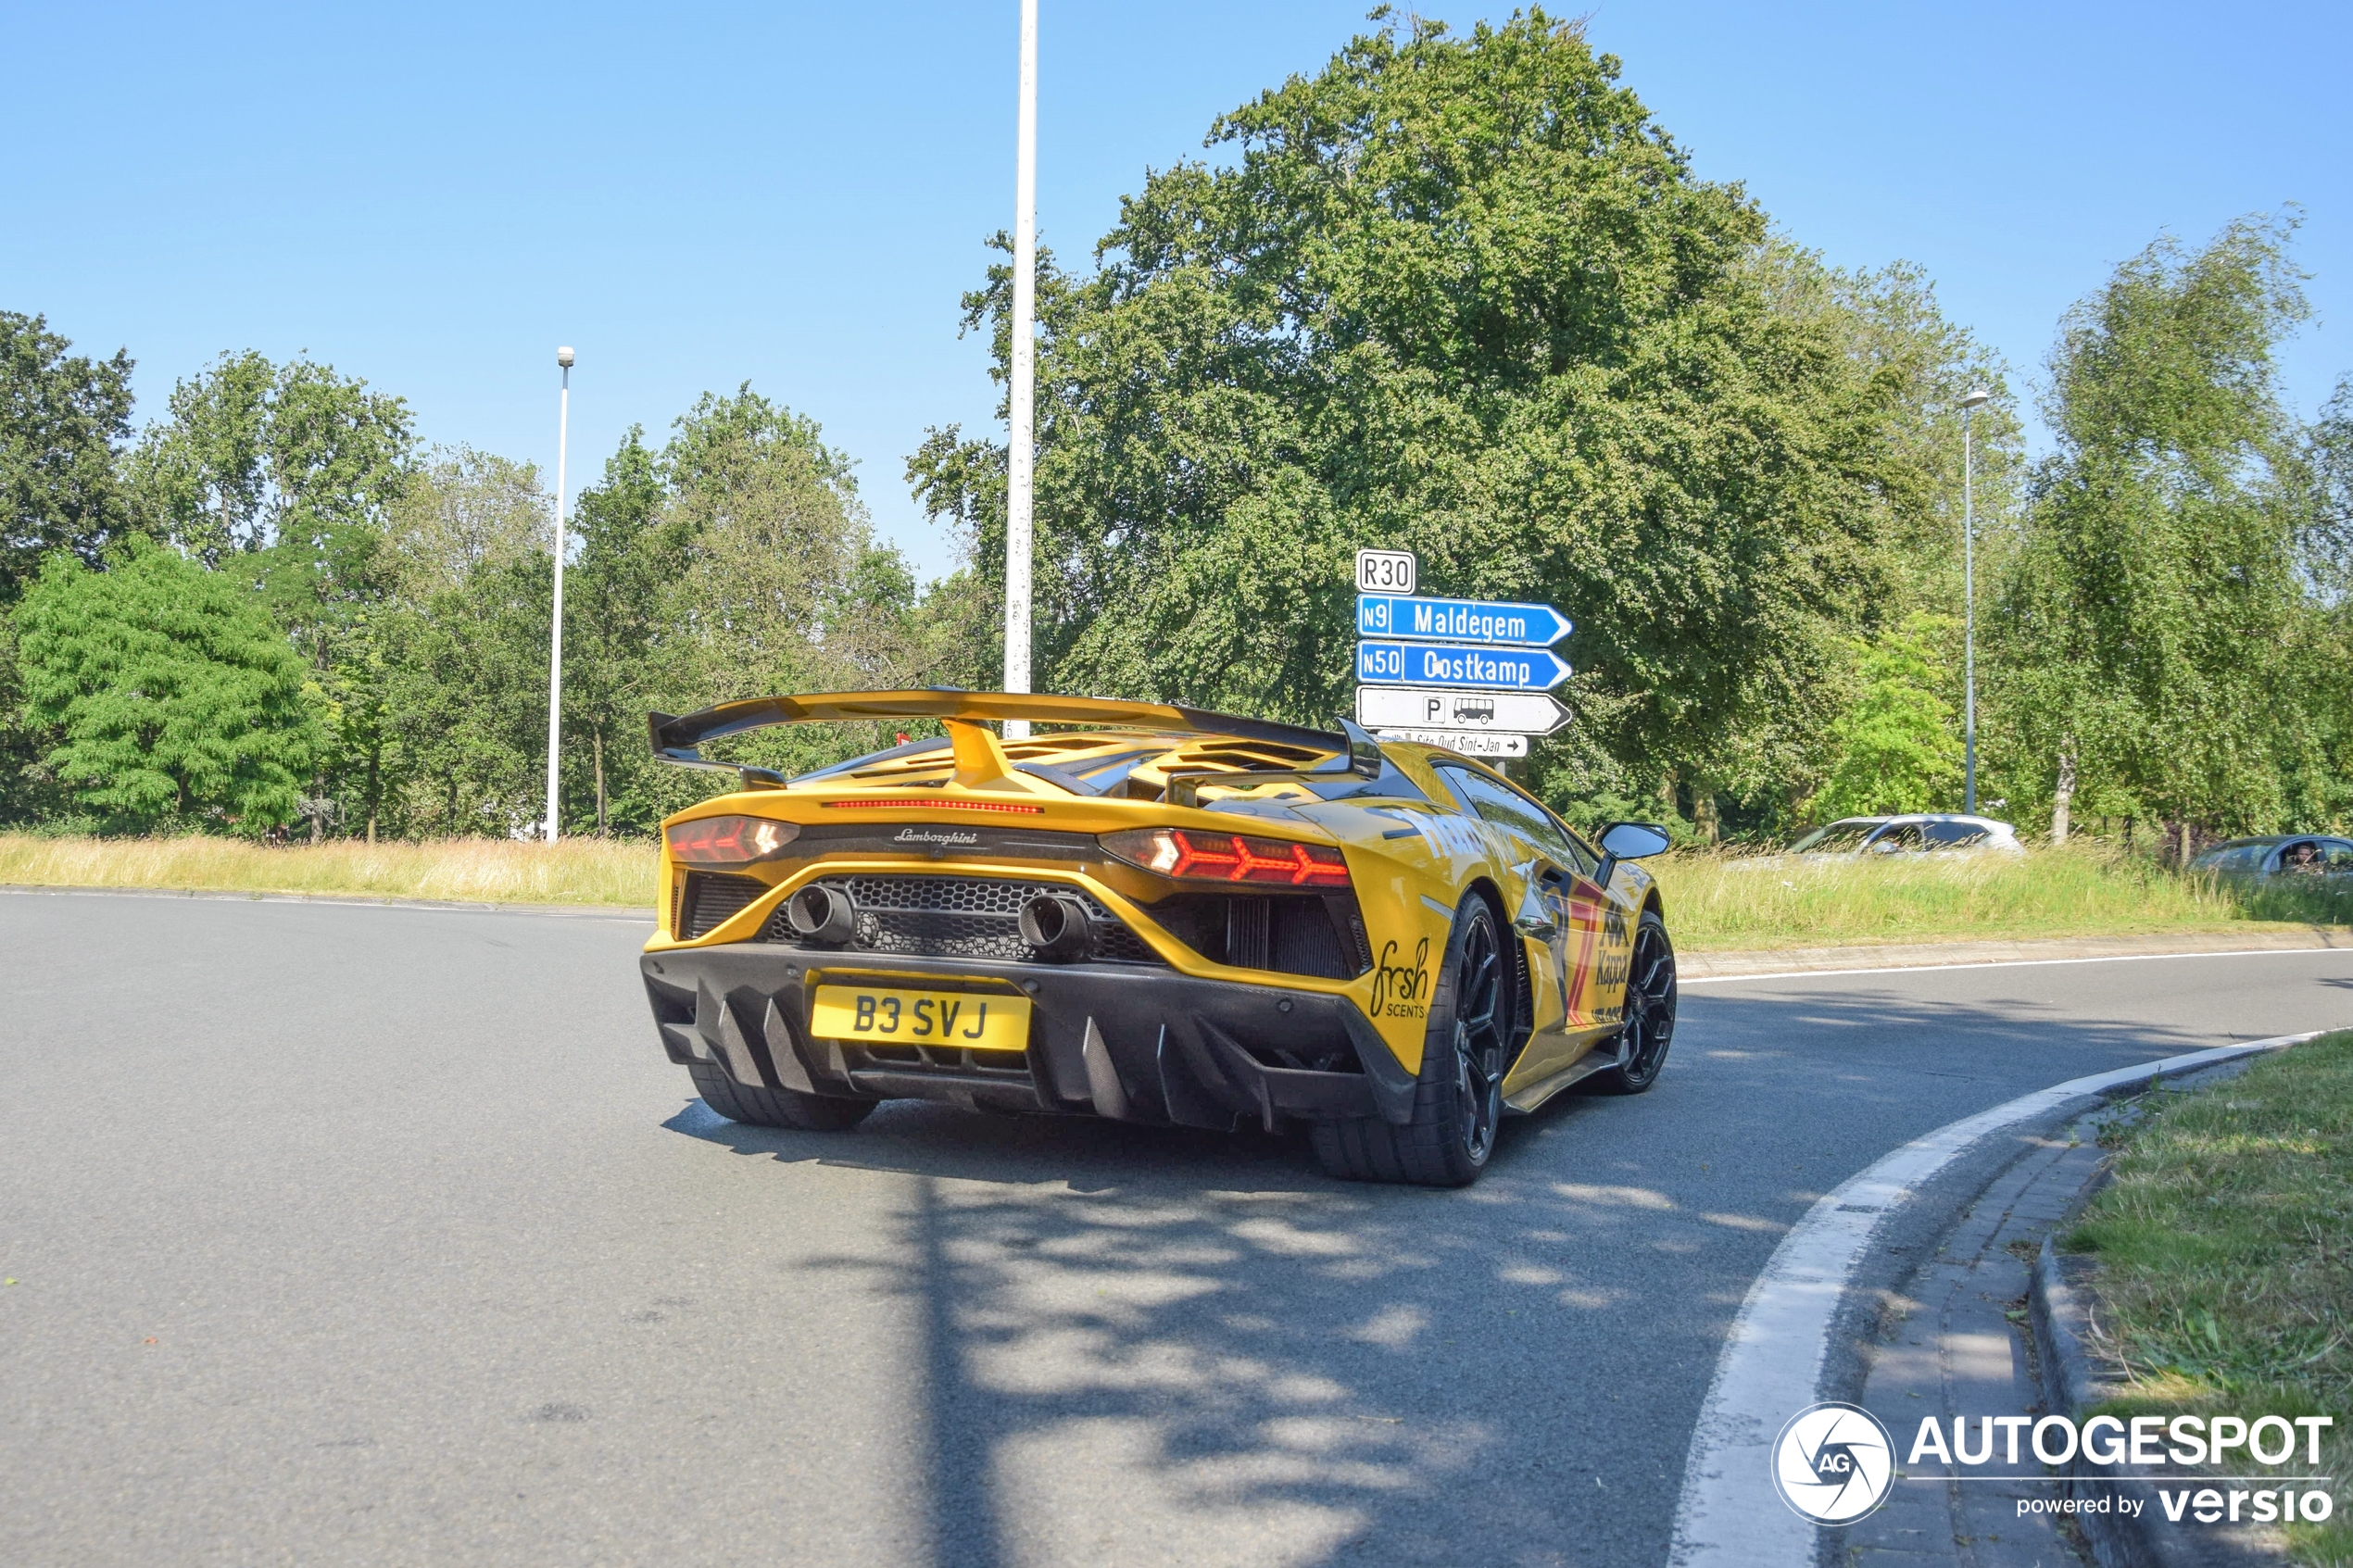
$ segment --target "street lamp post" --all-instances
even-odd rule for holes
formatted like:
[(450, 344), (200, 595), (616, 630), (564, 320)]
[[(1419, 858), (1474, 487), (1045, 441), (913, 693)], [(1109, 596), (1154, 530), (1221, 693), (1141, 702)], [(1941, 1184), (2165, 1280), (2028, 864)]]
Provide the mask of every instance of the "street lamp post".
[[(1004, 690), (1023, 694), (1030, 689), (1032, 564), (1033, 549), (1032, 476), (1034, 450), (1034, 343), (1037, 22), (1037, 0), (1022, 0), (1018, 78), (1016, 206), (1013, 264), (1009, 377), (1008, 520), (1004, 656)], [(1002, 725), (1006, 739), (1027, 735), (1027, 722), (1014, 719)]]
[(1994, 394), (1981, 386), (1967, 393), (1960, 401), (1964, 426), (1964, 577), (1965, 621), (1965, 813), (1974, 815), (1977, 810), (1975, 752), (1973, 544), (1973, 456), (1971, 417), (1975, 409), (1990, 401)]
[(572, 346), (560, 346), (556, 354), (560, 371), (557, 513), (554, 549), (554, 577), (547, 749), (546, 841), (552, 844), (559, 838), (559, 781), (564, 576), (566, 533), (565, 523), (569, 373), (576, 357)]

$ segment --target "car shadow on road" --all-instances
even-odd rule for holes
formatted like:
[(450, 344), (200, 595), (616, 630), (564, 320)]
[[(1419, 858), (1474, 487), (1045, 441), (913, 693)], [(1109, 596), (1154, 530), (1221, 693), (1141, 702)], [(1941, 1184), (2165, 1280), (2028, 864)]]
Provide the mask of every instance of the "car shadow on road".
[(849, 1135), (796, 1135), (730, 1124), (694, 1102), (664, 1125), (749, 1158), (864, 1169), (905, 1178), (892, 1236), (812, 1266), (855, 1273), (908, 1302), (923, 1328), (924, 1474), (937, 1568), (1168, 1560), (1240, 1564), (1662, 1562), (1689, 1433), (1727, 1327), (1763, 1259), (1812, 1199), (1883, 1152), (1947, 1121), (2063, 1079), (2208, 1043), (2187, 1029), (2069, 1021), (2038, 1001), (1947, 1002), (1903, 994), (1782, 988), (1768, 994), (1692, 996), (1667, 1073), (1653, 1094), (1630, 1099), (1569, 1096), (1508, 1126), (1486, 1179), (1460, 1192), (1378, 1187), (1326, 1179), (1302, 1139), (1148, 1128), (1081, 1118), (996, 1117), (898, 1102)]
[[(992, 1117), (904, 1102), (885, 1107), (854, 1135), (824, 1137), (737, 1126), (693, 1103), (664, 1125), (749, 1157), (857, 1167), (907, 1177), (897, 1236), (813, 1266), (853, 1272), (911, 1302), (925, 1329), (924, 1384), (933, 1555), (939, 1568), (1141, 1561), (1461, 1564), (1467, 1541), (1483, 1562), (1541, 1564), (1660, 1559), (1687, 1426), (1674, 1407), (1697, 1404), (1724, 1323), (1771, 1225), (1686, 1210), (1631, 1167), (1567, 1182), (1551, 1135), (1610, 1122), (1615, 1104), (1567, 1097), (1539, 1116), (1512, 1123), (1482, 1183), (1459, 1192), (1363, 1185), (1324, 1177), (1302, 1137), (1211, 1134), (1069, 1119)], [(1676, 1391), (1665, 1413), (1632, 1402), (1663, 1384)]]

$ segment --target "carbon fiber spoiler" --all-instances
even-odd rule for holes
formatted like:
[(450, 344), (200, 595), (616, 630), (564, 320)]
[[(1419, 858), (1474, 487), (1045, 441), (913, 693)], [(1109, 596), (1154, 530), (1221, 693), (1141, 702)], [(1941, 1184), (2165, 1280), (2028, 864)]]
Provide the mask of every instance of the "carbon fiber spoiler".
[(653, 753), (658, 759), (684, 766), (739, 772), (779, 782), (768, 771), (702, 759), (698, 748), (705, 741), (754, 729), (786, 723), (914, 719), (981, 721), (1024, 720), (1036, 722), (1202, 733), (1266, 742), (1361, 760), (1357, 746), (1370, 745), (1370, 736), (1344, 721), (1341, 734), (1173, 705), (1115, 699), (929, 688), (913, 690), (777, 696), (722, 704), (683, 716), (649, 712), (648, 724)]

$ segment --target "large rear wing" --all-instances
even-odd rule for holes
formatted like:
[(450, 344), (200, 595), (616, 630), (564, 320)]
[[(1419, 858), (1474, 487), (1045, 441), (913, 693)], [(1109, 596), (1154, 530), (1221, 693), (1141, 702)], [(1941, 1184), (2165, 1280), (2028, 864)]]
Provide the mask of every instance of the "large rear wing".
[[(680, 765), (764, 775), (765, 771), (702, 759), (698, 747), (708, 740), (776, 724), (914, 719), (977, 721), (1004, 720), (1226, 735), (1332, 754), (1361, 767), (1371, 738), (1346, 720), (1336, 733), (1174, 705), (1106, 698), (929, 689), (768, 696), (722, 704), (683, 716), (649, 712), (648, 724), (654, 756)], [(1377, 748), (1371, 752), (1375, 772), (1378, 771)]]

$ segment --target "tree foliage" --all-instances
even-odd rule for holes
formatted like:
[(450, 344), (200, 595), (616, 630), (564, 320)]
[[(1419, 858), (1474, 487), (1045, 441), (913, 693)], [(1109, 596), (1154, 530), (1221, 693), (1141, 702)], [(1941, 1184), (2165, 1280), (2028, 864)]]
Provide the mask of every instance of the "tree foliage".
[[(1944, 313), (1919, 268), (1842, 270), (1779, 232), (1740, 185), (1707, 181), (1580, 28), (1534, 10), (1463, 33), (1378, 12), (1378, 28), (1212, 124), (1204, 156), (1150, 172), (1082, 265), (1040, 253), (1034, 644), (1040, 688), (1156, 696), (1320, 723), (1350, 707), (1353, 550), (1411, 547), (1429, 593), (1554, 602), (1572, 616), (1570, 722), (1521, 770), (1574, 819), (1658, 818), (1687, 837), (1777, 831), (1825, 814), (1957, 806), (1963, 654), (1961, 397), (1987, 386), (1973, 436), (1982, 775), (1991, 810), (2153, 818), (2207, 832), (2342, 823), (2353, 810), (2353, 385), (2306, 426), (2281, 401), (2274, 356), (2305, 312), (2286, 220), (2248, 219), (2199, 247), (2162, 239), (2069, 314), (2049, 364), (2050, 456), (2029, 466), (2004, 365)], [(0, 313), (0, 817), (226, 827), (307, 820), (313, 834), (523, 833), (543, 816), (553, 560), (566, 552), (561, 828), (639, 832), (724, 779), (654, 765), (644, 716), (776, 689), (1000, 684), (1007, 452), (999, 441), (937, 428), (905, 464), (918, 501), (968, 552), (962, 569), (925, 585), (873, 529), (853, 464), (812, 419), (743, 386), (701, 397), (659, 439), (632, 430), (557, 537), (555, 504), (533, 467), (465, 447), (419, 450), (406, 403), (325, 365), (233, 352), (178, 386), (132, 445), (128, 356), (81, 358), (38, 317)], [(730, 759), (794, 771), (893, 742), (900, 726), (786, 727), (722, 743)], [(1012, 276), (1000, 263), (963, 301), (1005, 376)]]
[[(1458, 39), (1433, 22), (1357, 38), (1314, 78), (1296, 78), (1218, 120), (1209, 137), (1229, 164), (1183, 163), (1150, 176), (1083, 277), (1040, 263), (1038, 648), (1046, 684), (1065, 690), (1118, 690), (1319, 721), (1346, 707), (1350, 671), (1349, 553), (1367, 544), (1414, 548), (1434, 592), (1553, 601), (1572, 614), (1578, 736), (1550, 750), (1561, 790), (1590, 793), (1680, 773), (1713, 788), (1756, 792), (1808, 766), (1845, 658), (1843, 635), (1894, 602), (1891, 543), (1916, 531), (1931, 495), (1920, 407), (1950, 393), (1957, 350), (1916, 279), (1844, 280), (1768, 236), (1765, 217), (1738, 187), (1706, 182), (1577, 25), (1532, 12)], [(910, 464), (925, 504), (972, 531), (982, 571), (993, 573), (1002, 537), (1002, 450), (938, 431)], [(993, 329), (1002, 368), (1009, 273), (1000, 266), (967, 302), (969, 325)]]
[(2307, 486), (2306, 506), (2298, 545), (2301, 567), (2317, 595), (2333, 607), (2341, 608), (2353, 589), (2353, 380), (2340, 380), (2334, 395), (2306, 436), (2303, 462)]
[(332, 368), (299, 359), (280, 366), (249, 350), (223, 356), (194, 381), (177, 384), (170, 397), (170, 417), (148, 429), (129, 466), (139, 501), (157, 533), (213, 566), (236, 551), (257, 552), (280, 544), (321, 548), (336, 530), (376, 525), (401, 483), (414, 440), (405, 400), (370, 391), (363, 381), (341, 377)]
[(201, 569), (166, 547), (133, 539), (103, 572), (91, 571), (65, 550), (53, 551), (17, 610), (28, 718), (59, 734), (45, 765), (83, 807), (135, 828), (217, 822), (255, 833), (283, 824), (296, 812), (302, 780), (321, 744), (317, 722), (305, 697), (302, 665), (251, 586)]
[[(730, 397), (707, 395), (676, 423), (672, 440), (655, 455), (634, 432), (608, 465), (602, 484), (582, 495), (578, 614), (568, 613), (567, 646), (582, 626), (581, 659), (572, 668), (571, 721), (594, 738), (589, 759), (603, 758), (608, 813), (637, 826), (692, 797), (697, 782), (647, 761), (643, 716), (650, 707), (674, 711), (775, 690), (864, 689), (925, 684), (966, 671), (967, 580), (958, 577), (924, 591), (898, 553), (875, 540), (848, 456), (825, 445), (817, 423), (773, 403), (745, 385)], [(823, 732), (782, 730), (738, 743), (744, 761), (800, 770), (892, 742), (879, 726), (827, 727)]]
[(128, 523), (118, 470), (118, 449), (130, 434), (132, 358), (121, 349), (109, 360), (69, 355), (69, 340), (48, 331), (44, 318), (0, 310), (0, 607), (13, 602), (35, 574), (45, 553), (62, 547), (93, 563)]
[(1917, 615), (1855, 649), (1859, 694), (1830, 726), (1835, 761), (1810, 813), (1818, 821), (1857, 815), (1925, 811), (1952, 808), (1961, 780), (1964, 748), (1955, 731), (1953, 709), (1944, 696), (1943, 662), (1937, 650), (1950, 630), (1934, 617)]
[(2026, 542), (2006, 605), (1996, 690), (2011, 733), (2022, 797), (2047, 799), (2064, 757), (2106, 809), (2234, 830), (2307, 817), (2326, 804), (2309, 797), (2318, 735), (2303, 676), (2320, 645), (2310, 574), (2299, 571), (2298, 542), (2309, 537), (2311, 491), (2298, 428), (2277, 396), (2276, 347), (2307, 313), (2284, 221), (2242, 220), (2197, 249), (2160, 238), (2069, 314), (2052, 358), (2046, 415), (2058, 446), (2036, 475)]

